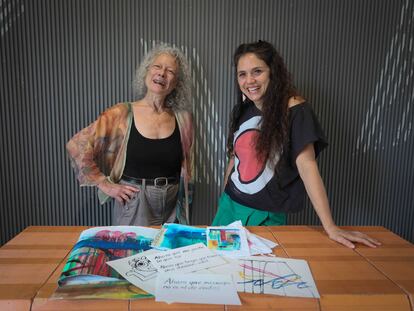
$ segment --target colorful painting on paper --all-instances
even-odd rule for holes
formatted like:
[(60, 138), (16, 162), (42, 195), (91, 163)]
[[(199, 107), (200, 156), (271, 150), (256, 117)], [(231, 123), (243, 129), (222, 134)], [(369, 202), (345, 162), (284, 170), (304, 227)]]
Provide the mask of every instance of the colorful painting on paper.
[(189, 226), (177, 224), (164, 224), (160, 230), (159, 234), (155, 237), (152, 246), (159, 249), (173, 249), (186, 246), (192, 245), (198, 243), (202, 243), (207, 246), (206, 232), (206, 228), (200, 228)]
[(217, 250), (232, 251), (239, 250), (241, 246), (241, 242), (240, 233), (239, 229), (229, 228), (228, 229), (224, 228), (217, 228), (217, 229), (210, 227), (208, 233), (208, 248), (213, 250)]
[(158, 230), (147, 228), (121, 226), (119, 227), (102, 227), (89, 229), (83, 232), (69, 255), (58, 282), (59, 286), (53, 298), (100, 298), (127, 299), (151, 297), (151, 295), (132, 285), (128, 282), (105, 262), (126, 257), (145, 251), (151, 248), (152, 241)]

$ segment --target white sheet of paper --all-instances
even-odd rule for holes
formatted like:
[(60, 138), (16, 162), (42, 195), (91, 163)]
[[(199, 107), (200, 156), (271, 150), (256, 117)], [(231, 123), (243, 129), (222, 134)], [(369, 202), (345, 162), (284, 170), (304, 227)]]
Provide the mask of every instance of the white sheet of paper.
[(274, 258), (263, 256), (253, 256), (249, 257), (230, 261), (227, 265), (211, 268), (207, 270), (212, 273), (225, 274), (231, 273), (236, 284), (239, 292), (272, 294), (284, 296), (303, 297), (309, 297), (318, 298), (320, 297), (309, 267), (305, 260), (285, 258)]
[(202, 274), (193, 273), (191, 274), (160, 274), (157, 279), (157, 282), (155, 298), (156, 301), (163, 301), (169, 303), (175, 302), (188, 303), (220, 304), (233, 305), (241, 305), (233, 279), (230, 275), (224, 275)]
[(147, 255), (147, 257), (158, 271), (165, 273), (189, 273), (216, 266), (222, 265), (228, 263), (222, 257), (208, 249), (202, 242), (188, 246)]
[[(278, 244), (274, 243), (274, 242), (254, 234), (249, 231), (244, 227), (243, 226), (240, 220), (238, 220), (226, 226), (226, 227), (233, 228), (238, 228), (245, 231), (250, 253), (250, 256), (254, 255), (265, 254), (271, 254), (272, 252), (272, 248), (276, 247)], [(235, 259), (238, 256), (234, 256)]]
[(251, 255), (257, 255), (270, 254), (274, 251), (271, 250), (278, 244), (272, 242), (272, 241), (268, 240), (247, 231), (247, 238), (249, 243), (250, 251)]
[(278, 244), (272, 241), (257, 235), (252, 233), (249, 233), (253, 236), (257, 238), (268, 247), (272, 249), (273, 248), (277, 246), (278, 246)]
[(155, 254), (161, 252), (157, 250), (152, 249), (147, 251), (131, 256), (120, 259), (107, 262), (107, 264), (113, 268), (121, 275), (127, 280), (134, 285), (155, 296), (155, 291), (156, 279), (158, 275), (157, 269), (155, 268), (147, 257), (148, 254)]

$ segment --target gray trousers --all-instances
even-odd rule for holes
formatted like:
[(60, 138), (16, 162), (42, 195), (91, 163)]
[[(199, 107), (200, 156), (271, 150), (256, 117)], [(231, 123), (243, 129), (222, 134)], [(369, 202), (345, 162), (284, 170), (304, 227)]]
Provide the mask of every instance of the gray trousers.
[(129, 202), (125, 204), (115, 201), (115, 204), (113, 214), (113, 225), (131, 225), (148, 226), (159, 225), (170, 222), (174, 222), (176, 217), (176, 204), (179, 184), (170, 184), (166, 186), (160, 186), (146, 185), (145, 181), (140, 185), (122, 180), (119, 183), (129, 185), (140, 189)]

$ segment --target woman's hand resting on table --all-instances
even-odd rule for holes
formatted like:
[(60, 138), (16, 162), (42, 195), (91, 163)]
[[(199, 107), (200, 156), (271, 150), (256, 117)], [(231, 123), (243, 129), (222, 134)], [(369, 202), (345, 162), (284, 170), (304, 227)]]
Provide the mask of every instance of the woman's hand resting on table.
[(364, 244), (370, 247), (374, 248), (381, 245), (381, 244), (378, 240), (374, 239), (363, 233), (358, 231), (350, 231), (344, 230), (336, 226), (334, 226), (328, 229), (325, 229), (330, 239), (344, 245), (345, 246), (351, 248), (355, 248), (355, 244), (351, 242), (356, 242)]
[(124, 204), (128, 202), (133, 198), (134, 194), (140, 191), (141, 190), (137, 188), (132, 186), (120, 184), (112, 183), (106, 180), (97, 185), (98, 188), (106, 194), (112, 197), (122, 204)]

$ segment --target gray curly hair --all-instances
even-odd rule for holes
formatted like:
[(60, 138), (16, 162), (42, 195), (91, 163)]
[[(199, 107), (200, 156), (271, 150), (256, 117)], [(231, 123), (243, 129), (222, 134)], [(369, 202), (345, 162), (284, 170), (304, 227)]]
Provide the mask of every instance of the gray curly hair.
[(183, 53), (177, 48), (164, 44), (160, 44), (156, 46), (146, 54), (143, 60), (137, 68), (133, 83), (134, 89), (137, 99), (141, 99), (146, 95), (147, 89), (145, 83), (145, 79), (149, 68), (155, 58), (161, 54), (167, 54), (174, 57), (178, 66), (177, 83), (175, 89), (165, 98), (165, 106), (172, 108), (173, 111), (186, 110), (191, 110), (191, 79), (189, 67), (187, 60)]

